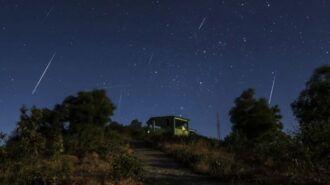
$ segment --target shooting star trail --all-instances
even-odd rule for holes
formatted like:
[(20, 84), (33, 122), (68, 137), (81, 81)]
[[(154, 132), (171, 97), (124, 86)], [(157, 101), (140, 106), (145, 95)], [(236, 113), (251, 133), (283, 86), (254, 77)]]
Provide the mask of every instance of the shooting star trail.
[(43, 21), (44, 22), (45, 22), (50, 14), (53, 10), (54, 6), (52, 7), (51, 8), (47, 13)]
[(150, 65), (153, 59), (154, 55), (153, 51), (149, 59), (148, 64)]
[(204, 17), (201, 23), (200, 22), (199, 30), (201, 30), (207, 18), (207, 17), (208, 16)]
[(121, 85), (114, 85), (107, 88), (120, 88), (131, 87), (131, 85), (129, 84), (125, 84)]
[(56, 55), (56, 52), (55, 52), (49, 62), (40, 78), (32, 92), (32, 94), (33, 96), (36, 92), (39, 86), (47, 71)]
[(276, 81), (276, 75), (277, 75), (275, 70), (274, 75), (274, 77), (271, 90), (269, 98), (269, 106), (271, 104), (273, 93)]
[(121, 106), (122, 102), (123, 92), (121, 89), (118, 103), (118, 114), (120, 111)]

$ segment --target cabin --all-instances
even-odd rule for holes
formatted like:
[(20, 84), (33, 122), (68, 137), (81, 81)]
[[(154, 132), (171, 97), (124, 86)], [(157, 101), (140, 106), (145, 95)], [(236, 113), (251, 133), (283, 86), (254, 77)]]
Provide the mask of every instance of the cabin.
[(190, 134), (189, 123), (190, 120), (188, 119), (176, 116), (163, 116), (161, 117), (152, 117), (148, 120), (147, 124), (148, 128), (148, 133), (152, 133), (169, 134), (179, 136), (187, 136)]

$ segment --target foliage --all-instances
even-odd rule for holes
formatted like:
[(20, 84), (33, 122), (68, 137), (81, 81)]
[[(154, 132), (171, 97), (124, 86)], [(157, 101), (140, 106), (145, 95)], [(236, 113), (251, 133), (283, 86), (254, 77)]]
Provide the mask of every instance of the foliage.
[(98, 149), (102, 144), (104, 141), (104, 132), (103, 128), (99, 127), (96, 127), (92, 125), (82, 125), (73, 132), (69, 134), (66, 134), (65, 139), (65, 144), (66, 152), (70, 154), (81, 156), (83, 156), (87, 153), (93, 152), (94, 151), (98, 151)]
[(114, 159), (113, 163), (113, 167), (115, 178), (119, 179), (124, 178), (130, 177), (141, 178), (143, 170), (142, 171), (141, 165), (136, 157), (135, 157), (130, 154), (126, 154), (122, 155), (117, 155)]
[[(4, 142), (0, 147), (0, 184), (12, 184), (16, 185), (35, 184), (80, 184), (84, 185), (97, 184), (104, 184), (117, 179), (114, 177), (119, 176), (123, 181), (138, 184), (135, 180), (140, 172), (140, 165), (132, 155), (128, 147), (129, 146), (126, 134), (130, 132), (125, 127), (116, 125), (118, 129), (113, 129), (113, 124), (107, 125), (112, 115), (115, 108), (111, 101), (106, 95), (105, 90), (95, 90), (90, 92), (80, 92), (76, 97), (70, 96), (61, 104), (56, 105), (54, 109), (41, 109), (34, 107), (28, 109), (23, 106), (21, 109), (21, 115), (16, 129), (5, 143), (4, 140), (4, 135), (0, 132), (0, 143)], [(125, 132), (119, 132), (121, 128)]]
[[(235, 160), (245, 167), (245, 174), (256, 181), (267, 183), (283, 183), (280, 181), (286, 181), (290, 183), (306, 184), (313, 183), (322, 183), (326, 182), (329, 176), (324, 172), (328, 169), (329, 159), (328, 131), (325, 126), (321, 128), (314, 125), (325, 125), (319, 123), (302, 127), (299, 134), (291, 136), (281, 132), (282, 125), (280, 121), (281, 117), (277, 106), (273, 107), (269, 107), (265, 99), (255, 100), (253, 89), (248, 89), (242, 93), (242, 95), (235, 100), (235, 106), (230, 112), (231, 120), (233, 124), (233, 131), (225, 140), (225, 147), (234, 153)], [(310, 143), (309, 148), (305, 143)], [(315, 151), (321, 151), (316, 154)], [(325, 166), (320, 164), (327, 164)], [(319, 163), (315, 163), (317, 160)]]
[(298, 120), (302, 124), (311, 124), (317, 122), (326, 122), (330, 121), (330, 66), (323, 66), (316, 69), (314, 73), (310, 79), (306, 84), (306, 88), (301, 92), (299, 97), (292, 105), (293, 110)]
[(5, 166), (7, 167), (2, 171), (3, 177), (0, 181), (0, 183), (7, 184), (19, 185), (32, 184), (69, 184), (70, 180), (70, 176), (73, 174), (72, 168), (67, 168), (69, 161), (65, 161), (65, 159), (59, 160), (43, 160), (38, 157), (35, 161), (16, 161), (10, 164)]
[(143, 171), (140, 164), (129, 148), (129, 138), (143, 138), (151, 144), (162, 149), (197, 172), (219, 177), (223, 180), (230, 180), (233, 184), (245, 181), (261, 184), (327, 184), (330, 180), (330, 66), (323, 66), (316, 70), (297, 100), (292, 105), (293, 110), (300, 124), (299, 130), (295, 133), (290, 135), (282, 132), (282, 127), (280, 111), (278, 106), (269, 106), (265, 98), (256, 99), (254, 89), (246, 89), (235, 101), (235, 105), (229, 112), (232, 124), (232, 132), (223, 142), (197, 135), (185, 137), (151, 134), (146, 136), (141, 122), (136, 119), (132, 121), (130, 125), (124, 126), (111, 120), (115, 107), (107, 96), (105, 90), (96, 90), (88, 92), (80, 92), (75, 96), (70, 96), (52, 109), (27, 108), (23, 106), (21, 110), (21, 115), (15, 131), (6, 139), (4, 134), (0, 133), (0, 184), (83, 184), (104, 184), (112, 180), (116, 184), (122, 182), (136, 184), (136, 179), (140, 179)]
[(126, 129), (123, 125), (117, 122), (113, 122), (115, 121), (112, 122), (106, 127), (107, 129), (116, 131), (120, 132), (124, 132)]
[[(290, 135), (281, 131), (282, 127), (280, 111), (278, 106), (270, 107), (265, 99), (256, 99), (254, 90), (248, 89), (242, 93), (242, 95), (235, 100), (235, 105), (230, 112), (233, 132), (222, 142), (215, 144), (214, 140), (201, 137), (177, 137), (162, 135), (158, 136), (154, 135), (149, 136), (148, 141), (160, 148), (196, 171), (229, 180), (233, 183), (248, 182), (255, 184), (326, 184), (330, 181), (330, 126), (330, 122), (326, 116), (330, 115), (329, 108), (323, 108), (328, 105), (326, 100), (323, 104), (314, 109), (320, 108), (319, 115), (314, 116), (320, 120), (301, 124), (298, 132)], [(329, 86), (322, 88), (314, 89), (313, 93), (322, 95), (327, 94), (326, 98), (330, 97), (328, 90)], [(317, 77), (321, 79), (327, 79), (324, 77)], [(299, 110), (304, 110), (301, 106)], [(298, 120), (301, 119), (297, 114)]]
[(32, 107), (30, 111), (23, 106), (20, 111), (21, 111), (21, 120), (18, 122), (16, 131), (15, 131), (13, 136), (9, 140), (6, 145), (6, 148), (9, 156), (16, 159), (20, 159), (29, 156), (29, 158), (35, 158), (43, 154), (45, 150), (46, 146), (46, 140), (39, 131), (40, 127), (39, 123), (43, 118), (42, 111), (36, 108), (37, 107)]
[(64, 151), (64, 142), (63, 133), (64, 129), (63, 127), (63, 123), (61, 120), (60, 115), (57, 111), (53, 111), (48, 109), (42, 109), (41, 111), (43, 115), (43, 119), (39, 122), (39, 131), (43, 136), (46, 140), (46, 150), (45, 152), (47, 156), (53, 157), (57, 157), (63, 153)]
[(153, 135), (146, 139), (150, 144), (154, 145), (171, 155), (198, 173), (208, 174), (212, 176), (221, 177), (224, 181), (224, 179), (228, 179), (233, 176), (235, 166), (240, 166), (234, 160), (233, 156), (225, 149), (219, 141), (201, 136), (197, 135), (186, 137), (175, 136), (157, 135)]
[(135, 120), (132, 120), (129, 126), (130, 129), (134, 131), (140, 131), (142, 128), (142, 123), (137, 119), (133, 119)]
[(142, 122), (141, 122), (137, 119), (135, 119), (131, 121), (130, 125), (127, 126), (127, 128), (130, 132), (132, 136), (136, 138), (140, 138), (140, 139), (145, 137), (146, 133), (146, 128), (143, 128), (142, 126)]
[(110, 121), (110, 116), (112, 116), (115, 108), (111, 101), (106, 95), (106, 91), (102, 90), (95, 90), (91, 92), (79, 92), (77, 96), (70, 96), (66, 98), (62, 104), (57, 106), (55, 110), (59, 115), (58, 117), (62, 119), (62, 122), (69, 122), (69, 128), (66, 132), (64, 136), (65, 140), (65, 147), (67, 152), (73, 154), (80, 156), (90, 152), (95, 151), (99, 153), (104, 157), (109, 154), (111, 149), (108, 142), (107, 137), (112, 137), (105, 133), (106, 128), (106, 124)]
[(0, 145), (1, 147), (3, 143), (6, 136), (4, 133), (0, 132)]
[(63, 115), (64, 120), (70, 122), (70, 131), (74, 131), (82, 125), (87, 124), (91, 124), (96, 125), (100, 127), (104, 127), (110, 120), (110, 116), (112, 116), (115, 109), (115, 107), (111, 101), (107, 96), (105, 90), (95, 90), (90, 92), (79, 92), (77, 96), (70, 96), (65, 99), (62, 104), (57, 107), (57, 111)]
[(4, 142), (6, 135), (4, 133), (0, 132), (0, 164), (3, 163), (4, 159), (5, 161), (5, 154), (6, 156), (5, 151), (5, 147), (3, 146), (5, 141)]
[(299, 131), (296, 135), (297, 144), (298, 142), (301, 146), (300, 153), (297, 158), (300, 163), (304, 164), (305, 169), (308, 169), (309, 173), (305, 176), (322, 181), (327, 181), (323, 178), (330, 178), (330, 174), (326, 172), (330, 171), (330, 99), (330, 66), (321, 66), (315, 70), (313, 75), (307, 83), (305, 89), (300, 94), (297, 100), (292, 103), (292, 109), (300, 125)]
[(255, 139), (261, 136), (266, 133), (271, 132), (275, 132), (279, 131), (282, 127), (282, 123), (280, 121), (281, 117), (279, 108), (277, 106), (269, 107), (265, 99), (261, 99), (257, 100), (255, 97), (255, 93), (253, 89), (246, 89), (235, 101), (235, 105), (230, 111), (230, 119), (233, 125), (233, 132), (239, 132), (245, 135), (249, 139)]
[(300, 131), (297, 135), (297, 139), (302, 142), (303, 145), (307, 155), (312, 163), (313, 164), (326, 169), (330, 171), (330, 124), (330, 122), (326, 123), (303, 124), (300, 129)]

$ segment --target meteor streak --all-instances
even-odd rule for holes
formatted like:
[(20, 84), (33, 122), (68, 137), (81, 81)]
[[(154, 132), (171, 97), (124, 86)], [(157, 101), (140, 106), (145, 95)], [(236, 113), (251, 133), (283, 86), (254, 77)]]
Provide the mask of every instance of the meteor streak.
[(208, 16), (204, 17), (201, 23), (200, 22), (199, 30), (201, 30), (207, 18), (207, 17)]
[(150, 65), (153, 59), (154, 54), (153, 51), (149, 59), (148, 64)]
[(121, 89), (118, 103), (118, 112), (120, 112), (121, 104), (122, 102), (123, 92)]
[(56, 55), (56, 52), (55, 52), (49, 62), (40, 78), (32, 92), (32, 96), (33, 95), (36, 93), (37, 89), (41, 82), (43, 78), (51, 64)]
[(52, 11), (54, 7), (53, 7), (47, 12), (46, 17), (48, 17)]
[(276, 81), (276, 72), (275, 70), (274, 77), (271, 90), (269, 98), (269, 104), (271, 104), (273, 93)]
[(121, 85), (115, 85), (108, 87), (111, 88), (123, 88), (127, 87), (127, 88), (132, 86), (129, 84), (123, 84)]
[(50, 14), (53, 10), (54, 6), (52, 7), (51, 8), (47, 13), (43, 21), (44, 22), (45, 22)]

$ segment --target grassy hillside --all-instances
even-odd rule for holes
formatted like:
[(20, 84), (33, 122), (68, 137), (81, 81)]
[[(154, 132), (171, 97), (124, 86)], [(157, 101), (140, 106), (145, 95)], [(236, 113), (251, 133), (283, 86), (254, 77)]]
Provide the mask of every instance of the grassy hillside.
[(0, 133), (0, 184), (25, 185), (82, 185), (131, 184), (129, 185), (141, 184), (140, 179), (143, 171), (139, 162), (135, 157), (129, 145), (129, 133), (121, 131), (122, 126), (110, 122), (110, 117), (115, 109), (103, 90), (97, 90), (89, 92), (81, 92), (76, 96), (71, 96), (65, 99), (62, 104), (58, 104), (52, 109), (41, 109), (36, 107), (28, 108), (22, 106), (20, 120), (12, 134), (7, 137)]
[(244, 183), (242, 184), (298, 184), (302, 185), (313, 184), (329, 184), (330, 180), (330, 173), (326, 169), (326, 164), (317, 164), (315, 163), (311, 165), (305, 160), (304, 155), (309, 153), (295, 143), (289, 143), (294, 141), (290, 139), (282, 143), (276, 143), (276, 148), (272, 145), (265, 145), (261, 143), (253, 148), (241, 148), (241, 150), (233, 150), (233, 143), (230, 143), (229, 138), (224, 142), (220, 142), (215, 140), (200, 136), (185, 137), (165, 136), (151, 136), (146, 137), (147, 142), (171, 155), (196, 172), (219, 178), (219, 180), (229, 182), (232, 184)]
[(35, 184), (51, 184), (72, 185), (77, 184), (81, 185), (116, 184), (131, 184), (129, 185), (141, 184), (140, 179), (143, 171), (138, 160), (135, 157), (129, 146), (129, 142), (126, 136), (117, 131), (113, 131), (104, 137), (108, 137), (109, 148), (106, 149), (110, 152), (105, 155), (99, 151), (87, 151), (80, 155), (74, 154), (74, 152), (65, 152), (55, 157), (51, 157), (46, 155), (30, 156), (24, 156), (21, 158), (16, 158), (15, 154), (11, 153), (9, 144), (1, 147), (2, 152), (1, 155), (0, 178), (0, 184), (12, 184), (16, 185)]

